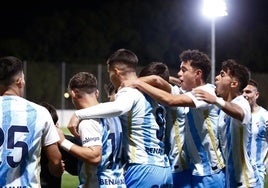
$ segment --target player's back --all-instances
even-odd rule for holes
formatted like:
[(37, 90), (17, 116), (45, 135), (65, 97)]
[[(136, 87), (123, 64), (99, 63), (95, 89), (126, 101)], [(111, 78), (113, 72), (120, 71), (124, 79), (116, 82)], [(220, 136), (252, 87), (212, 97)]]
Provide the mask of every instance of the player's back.
[(102, 159), (101, 163), (98, 167), (98, 171), (99, 185), (101, 187), (126, 187), (124, 177), (123, 163), (122, 156), (122, 128), (120, 120), (117, 116), (112, 118), (103, 118), (101, 119), (101, 123), (103, 127), (102, 146)]
[(156, 121), (154, 113), (154, 108), (150, 100), (137, 89), (129, 88), (128, 87), (119, 90), (116, 96), (116, 100), (122, 100), (119, 98), (124, 98), (120, 95), (123, 95), (128, 98), (128, 102), (132, 103), (132, 108), (129, 112), (122, 115), (120, 117), (122, 123), (124, 138), (125, 139), (124, 146), (126, 150), (128, 163), (143, 164), (148, 164), (165, 167), (170, 165), (169, 164), (167, 157), (164, 153), (164, 143), (157, 138), (157, 134), (159, 127)]
[(254, 158), (257, 164), (263, 164), (267, 155), (268, 148), (267, 137), (267, 130), (266, 125), (268, 121), (268, 111), (262, 107), (259, 107), (258, 111), (252, 113), (252, 132), (253, 136), (252, 140), (251, 149), (250, 149), (252, 156), (250, 157)]
[(40, 158), (41, 146), (42, 144), (47, 145), (54, 143), (55, 138), (47, 139), (42, 135), (52, 129), (46, 128), (54, 124), (47, 110), (43, 107), (17, 96), (4, 96), (0, 98), (0, 122), (1, 120), (0, 129), (0, 172), (1, 176), (0, 181), (0, 187), (38, 187), (40, 184), (40, 177), (39, 179), (40, 167), (39, 162)]

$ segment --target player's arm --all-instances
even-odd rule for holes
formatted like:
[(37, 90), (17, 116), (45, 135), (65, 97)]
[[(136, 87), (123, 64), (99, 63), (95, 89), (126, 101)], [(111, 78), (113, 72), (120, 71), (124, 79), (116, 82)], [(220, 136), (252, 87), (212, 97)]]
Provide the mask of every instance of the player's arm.
[(99, 146), (93, 146), (89, 147), (81, 146), (77, 145), (66, 139), (62, 131), (60, 130), (58, 131), (60, 138), (60, 139), (59, 143), (60, 147), (74, 156), (82, 160), (87, 163), (98, 166), (101, 161), (102, 155), (102, 146), (98, 145)]
[(47, 146), (44, 146), (44, 150), (47, 156), (48, 160), (48, 167), (50, 172), (53, 176), (60, 177), (64, 171), (64, 164), (61, 159), (61, 154), (58, 147), (57, 143), (54, 143)]
[(203, 100), (207, 102), (208, 103), (217, 105), (218, 107), (224, 111), (224, 112), (232, 117), (241, 121), (243, 121), (244, 117), (244, 112), (242, 108), (238, 105), (234, 103), (228, 102), (224, 100), (223, 99), (216, 96), (212, 95), (209, 93), (201, 89), (194, 89), (193, 92), (195, 95), (199, 100)]
[(195, 105), (192, 99), (188, 96), (184, 94), (178, 95), (173, 95), (168, 92), (167, 92), (156, 87), (149, 85), (151, 84), (146, 83), (139, 79), (135, 79), (137, 80), (126, 81), (122, 83), (124, 84), (122, 85), (130, 87), (134, 87), (147, 94), (155, 100), (159, 102), (164, 105), (171, 106), (180, 106), (195, 107)]
[(169, 83), (173, 84), (174, 85), (180, 86), (181, 85), (181, 81), (177, 78), (173, 76), (169, 76)]
[(56, 126), (55, 126), (51, 116), (48, 111), (44, 108), (42, 109), (44, 110), (42, 114), (44, 119), (48, 120), (47, 121), (45, 124), (43, 132), (42, 141), (42, 146), (48, 159), (48, 167), (51, 174), (57, 177), (60, 177), (64, 171), (65, 166), (62, 160), (62, 156), (59, 150), (58, 145), (57, 143), (59, 139), (59, 135), (58, 135)]
[(69, 130), (74, 136), (79, 137), (79, 134), (77, 130), (78, 125), (80, 121), (80, 120), (94, 118), (99, 118), (114, 117), (119, 116), (127, 112), (132, 108), (133, 104), (133, 98), (126, 93), (120, 91), (119, 90), (115, 101), (102, 103), (99, 104), (91, 107), (79, 110), (76, 111), (72, 116), (67, 126)]
[(155, 75), (149, 75), (151, 76), (139, 77), (138, 79), (151, 85), (158, 88), (168, 92), (170, 93), (171, 91), (171, 87), (169, 83), (165, 80), (159, 76)]

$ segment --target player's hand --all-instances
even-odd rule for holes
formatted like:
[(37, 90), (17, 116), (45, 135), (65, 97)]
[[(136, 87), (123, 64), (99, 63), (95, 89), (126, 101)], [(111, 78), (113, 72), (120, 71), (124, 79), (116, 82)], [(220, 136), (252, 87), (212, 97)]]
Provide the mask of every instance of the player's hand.
[(59, 145), (65, 138), (63, 131), (59, 128), (57, 128), (58, 136), (59, 134), (60, 140), (58, 141)]
[(78, 132), (78, 128), (79, 120), (75, 113), (74, 113), (71, 118), (67, 126), (67, 127), (72, 134), (77, 137), (81, 137), (80, 136)]
[(206, 102), (211, 104), (215, 104), (216, 102), (217, 97), (209, 93), (208, 92), (201, 89), (196, 88), (198, 89), (193, 89), (192, 91), (195, 96), (198, 100), (202, 100)]
[(65, 164), (63, 160), (61, 160), (61, 169), (62, 175), (64, 173), (65, 169)]

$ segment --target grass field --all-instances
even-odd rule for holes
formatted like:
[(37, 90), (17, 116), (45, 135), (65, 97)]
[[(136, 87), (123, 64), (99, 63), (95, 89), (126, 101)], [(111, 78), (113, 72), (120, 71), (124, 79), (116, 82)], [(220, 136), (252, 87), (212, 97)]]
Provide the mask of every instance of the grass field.
[(77, 176), (73, 176), (67, 173), (64, 173), (62, 177), (62, 181), (61, 186), (63, 188), (77, 188), (78, 186), (78, 178)]
[[(78, 178), (77, 176), (73, 176), (67, 173), (64, 173), (63, 177), (62, 178), (62, 186), (60, 187), (65, 188), (76, 188), (78, 185)], [(268, 188), (268, 176), (266, 179), (265, 188)]]

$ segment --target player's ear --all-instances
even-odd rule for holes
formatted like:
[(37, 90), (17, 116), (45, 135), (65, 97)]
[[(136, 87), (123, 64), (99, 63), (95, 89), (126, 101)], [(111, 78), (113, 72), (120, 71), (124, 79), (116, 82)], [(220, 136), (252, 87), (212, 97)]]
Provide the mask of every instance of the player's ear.
[(77, 95), (77, 91), (75, 90), (71, 90), (71, 92), (70, 93), (72, 98), (75, 98)]
[(257, 90), (255, 98), (258, 99), (259, 98), (259, 94), (260, 94)]
[(95, 93), (97, 99), (99, 96), (99, 90), (96, 90)]
[(16, 84), (19, 88), (23, 88), (25, 83), (24, 79), (22, 77), (18, 77), (16, 80)]
[(116, 66), (114, 69), (115, 75), (119, 75), (121, 71), (120, 72), (120, 68), (119, 70)]
[(233, 80), (231, 83), (231, 87), (234, 87), (232, 88), (237, 87), (238, 87), (238, 81), (237, 80)]
[(198, 77), (201, 77), (202, 75), (202, 70), (200, 69), (196, 69), (195, 72)]

